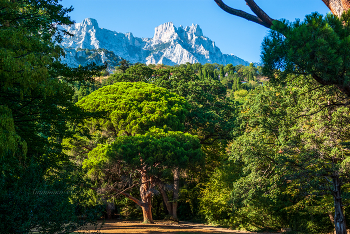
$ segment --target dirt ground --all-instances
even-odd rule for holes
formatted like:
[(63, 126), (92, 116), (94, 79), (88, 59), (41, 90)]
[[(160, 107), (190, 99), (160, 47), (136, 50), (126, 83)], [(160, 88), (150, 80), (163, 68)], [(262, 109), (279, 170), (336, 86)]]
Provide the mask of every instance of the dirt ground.
[[(146, 234), (171, 234), (169, 233), (178, 234), (195, 234), (216, 233), (247, 234), (251, 234), (256, 232), (238, 231), (228, 229), (205, 225), (186, 222), (181, 221), (178, 223), (167, 221), (157, 221), (153, 224), (143, 224), (142, 222), (132, 221), (122, 221), (112, 220), (110, 221), (106, 221), (103, 226), (99, 233), (118, 233), (137, 234), (141, 233)], [(86, 230), (89, 230), (90, 233), (96, 233), (92, 227), (87, 227)], [(258, 234), (274, 234), (272, 233), (260, 233)]]

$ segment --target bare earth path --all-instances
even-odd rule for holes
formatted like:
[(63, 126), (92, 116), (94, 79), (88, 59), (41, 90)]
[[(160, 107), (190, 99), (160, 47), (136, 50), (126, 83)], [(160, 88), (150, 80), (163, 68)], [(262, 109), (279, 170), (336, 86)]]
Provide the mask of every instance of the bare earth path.
[[(141, 233), (146, 234), (171, 234), (169, 233), (178, 234), (203, 234), (208, 233), (245, 234), (251, 234), (256, 232), (238, 231), (201, 224), (198, 224), (180, 221), (179, 223), (176, 223), (164, 221), (157, 221), (153, 224), (143, 224), (142, 222), (132, 221), (119, 221), (114, 220), (110, 221), (106, 221), (99, 233), (118, 233), (137, 234)], [(260, 233), (258, 234), (274, 234), (272, 233)]]

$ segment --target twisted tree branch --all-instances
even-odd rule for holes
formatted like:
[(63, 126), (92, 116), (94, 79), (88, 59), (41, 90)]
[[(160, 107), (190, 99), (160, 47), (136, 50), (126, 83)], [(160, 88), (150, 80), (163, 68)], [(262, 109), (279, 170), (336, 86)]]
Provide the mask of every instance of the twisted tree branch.
[(221, 0), (214, 0), (220, 8), (230, 14), (238, 16), (245, 19), (259, 24), (267, 28), (271, 28), (273, 20), (275, 19), (270, 18), (254, 1), (255, 0), (246, 0), (247, 5), (251, 8), (250, 9), (258, 16), (255, 16), (244, 11), (232, 8), (228, 6)]
[(270, 26), (269, 29), (272, 25), (272, 22), (275, 20), (271, 18), (253, 1), (255, 0), (245, 0), (247, 4), (250, 8), (257, 16), (257, 17)]

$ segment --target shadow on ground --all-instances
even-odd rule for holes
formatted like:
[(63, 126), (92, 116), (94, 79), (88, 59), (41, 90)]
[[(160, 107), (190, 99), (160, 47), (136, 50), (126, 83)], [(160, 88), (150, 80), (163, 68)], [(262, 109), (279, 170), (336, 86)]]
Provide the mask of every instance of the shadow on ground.
[[(144, 224), (139, 221), (129, 221), (111, 220), (107, 220), (103, 225), (99, 233), (110, 233), (133, 234), (181, 234), (203, 234), (212, 233), (251, 234), (256, 232), (239, 231), (223, 228), (211, 226), (180, 221), (179, 223), (168, 221), (157, 221), (153, 224)], [(88, 227), (84, 230), (90, 230), (90, 234), (94, 232), (93, 229)], [(277, 234), (275, 233), (258, 233), (261, 234)]]

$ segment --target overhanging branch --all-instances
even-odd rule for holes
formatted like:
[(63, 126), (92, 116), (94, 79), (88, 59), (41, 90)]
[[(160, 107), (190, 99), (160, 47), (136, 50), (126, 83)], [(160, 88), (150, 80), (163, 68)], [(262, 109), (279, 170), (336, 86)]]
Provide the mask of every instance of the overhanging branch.
[(250, 8), (257, 16), (260, 19), (268, 25), (269, 25), (269, 29), (272, 25), (272, 22), (275, 20), (271, 18), (253, 1), (255, 0), (245, 0), (247, 4)]
[(244, 11), (232, 8), (228, 6), (221, 0), (214, 0), (220, 8), (230, 14), (235, 15), (250, 21), (254, 22), (263, 26), (267, 28), (271, 28), (273, 19), (272, 19), (252, 0), (246, 0), (246, 3), (257, 16), (255, 16)]

